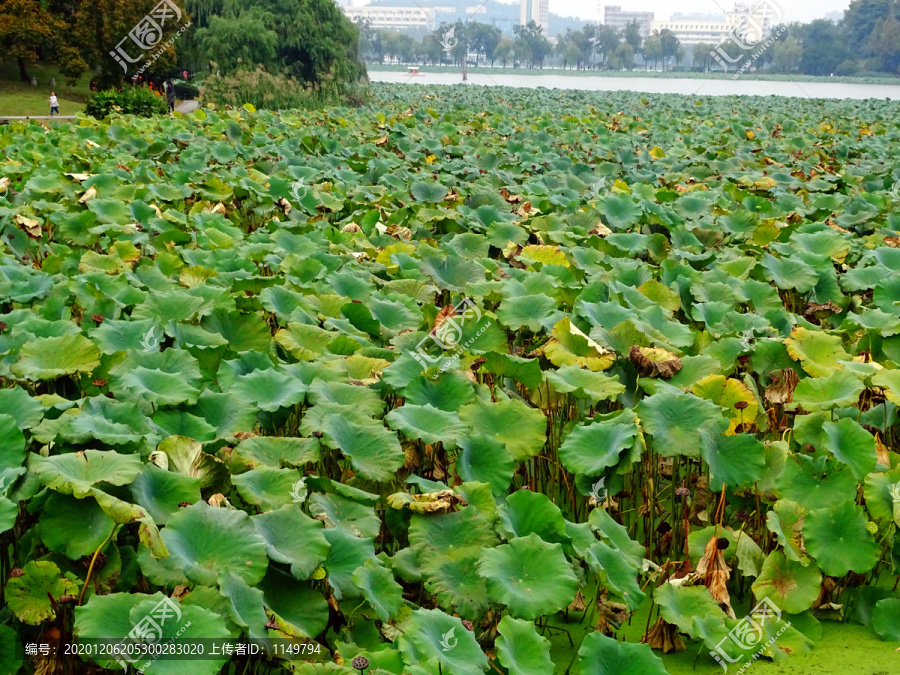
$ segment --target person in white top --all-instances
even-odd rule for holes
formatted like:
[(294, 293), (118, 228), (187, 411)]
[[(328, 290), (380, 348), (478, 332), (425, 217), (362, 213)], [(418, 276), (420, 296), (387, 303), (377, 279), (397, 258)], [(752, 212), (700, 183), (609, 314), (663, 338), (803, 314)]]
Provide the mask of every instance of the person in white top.
[(53, 116), (54, 114), (59, 115), (58, 99), (54, 92), (51, 92), (49, 101), (50, 105), (50, 115)]

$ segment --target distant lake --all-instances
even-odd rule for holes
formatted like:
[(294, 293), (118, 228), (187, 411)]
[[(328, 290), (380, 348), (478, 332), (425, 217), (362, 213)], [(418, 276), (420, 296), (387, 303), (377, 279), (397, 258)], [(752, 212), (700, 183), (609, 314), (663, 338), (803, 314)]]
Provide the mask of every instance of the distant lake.
[[(649, 93), (709, 96), (732, 96), (737, 95), (815, 98), (858, 99), (870, 98), (900, 100), (900, 85), (858, 84), (822, 82), (786, 81), (759, 81), (744, 75), (735, 80), (729, 79), (654, 78), (569, 76), (550, 72), (545, 75), (523, 75), (499, 72), (495, 70), (489, 74), (483, 70), (469, 73), (467, 83), (477, 85), (535, 88), (539, 87), (596, 91), (633, 91)], [(369, 71), (369, 79), (376, 82), (410, 83), (432, 85), (461, 84), (461, 73), (429, 73), (427, 67), (423, 67), (416, 76), (401, 72)]]

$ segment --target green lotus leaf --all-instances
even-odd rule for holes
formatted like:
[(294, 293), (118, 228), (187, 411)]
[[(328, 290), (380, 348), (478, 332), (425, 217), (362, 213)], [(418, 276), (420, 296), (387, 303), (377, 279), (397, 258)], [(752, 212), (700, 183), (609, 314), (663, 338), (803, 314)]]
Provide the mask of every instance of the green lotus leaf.
[(528, 295), (506, 298), (501, 302), (496, 312), (498, 321), (504, 326), (513, 331), (526, 327), (534, 333), (540, 332), (544, 327), (544, 323), (556, 309), (556, 302), (550, 297), (542, 293), (537, 293)]
[(424, 202), (437, 203), (443, 200), (447, 193), (447, 189), (442, 185), (420, 181), (414, 181), (411, 186), (410, 191), (412, 195), (416, 200)]
[(758, 577), (761, 572), (765, 559), (765, 555), (759, 545), (749, 536), (745, 534), (739, 534), (737, 538), (735, 555), (738, 561), (738, 568), (744, 576), (754, 577)]
[(274, 412), (280, 409), (294, 406), (304, 401), (307, 391), (307, 385), (303, 381), (280, 369), (268, 369), (256, 371), (237, 377), (231, 389), (231, 393), (265, 411)]
[(654, 599), (660, 608), (660, 614), (664, 620), (677, 626), (679, 630), (695, 639), (702, 640), (706, 646), (713, 649), (729, 633), (725, 623), (726, 616), (724, 612), (705, 586), (677, 586), (670, 583), (663, 583), (654, 590)]
[(407, 404), (393, 410), (385, 418), (392, 429), (401, 431), (406, 437), (414, 440), (418, 439), (427, 444), (443, 443), (445, 447), (453, 448), (461, 437), (467, 430), (466, 425), (462, 423), (456, 413), (448, 412), (436, 408), (428, 404), (421, 406)]
[(866, 506), (874, 521), (884, 525), (892, 521), (900, 528), (900, 466), (882, 473), (872, 473), (865, 477), (864, 493)]
[(62, 576), (58, 567), (50, 561), (28, 561), (22, 569), (24, 575), (8, 579), (5, 586), (4, 597), (6, 605), (19, 621), (32, 625), (38, 625), (46, 621), (55, 620), (57, 612), (56, 608), (62, 596), (77, 596), (79, 591), (77, 584)]
[(499, 508), (499, 521), (497, 525), (497, 531), (508, 540), (525, 537), (530, 534), (536, 534), (546, 542), (553, 543), (570, 544), (570, 539), (566, 533), (565, 520), (560, 509), (544, 494), (525, 490), (515, 492), (507, 498), (506, 503)]
[(15, 673), (19, 673), (23, 663), (22, 657), (18, 654), (19, 639), (18, 634), (11, 628), (4, 625), (0, 625), (0, 672)]
[(854, 500), (857, 489), (857, 484), (849, 470), (840, 465), (829, 464), (826, 457), (822, 456), (816, 458), (795, 454), (786, 461), (782, 473), (776, 480), (776, 485), (783, 498), (798, 503), (808, 510), (827, 507)]
[(328, 602), (322, 592), (311, 587), (308, 582), (300, 581), (274, 567), (270, 567), (258, 587), (263, 591), (265, 604), (274, 614), (279, 630), (288, 634), (311, 638), (318, 635), (324, 631), (328, 622), (329, 612)]
[(806, 548), (823, 572), (830, 576), (841, 577), (849, 571), (860, 573), (869, 572), (879, 559), (880, 548), (866, 527), (866, 518), (861, 507), (856, 506), (851, 499), (830, 507), (810, 510), (803, 525), (803, 532)]
[(807, 511), (798, 503), (785, 499), (781, 499), (776, 502), (772, 510), (767, 513), (767, 525), (770, 531), (776, 534), (778, 543), (782, 546), (787, 559), (791, 561), (798, 562), (805, 566), (809, 564), (809, 556), (806, 551), (803, 541), (803, 526)]
[(190, 438), (176, 435), (167, 437), (157, 446), (157, 450), (151, 457), (152, 461), (166, 469), (200, 481), (200, 488), (209, 488), (219, 484), (227, 472), (222, 462), (217, 458), (202, 452), (201, 444)]
[(515, 461), (524, 461), (540, 452), (546, 441), (546, 419), (539, 409), (532, 408), (519, 400), (511, 399), (494, 403), (480, 400), (460, 408), (459, 413), (460, 420), (466, 424), (475, 432), (497, 440), (504, 444)]
[(355, 411), (367, 416), (373, 417), (380, 416), (383, 412), (385, 405), (376, 391), (370, 388), (337, 382), (326, 382), (316, 378), (309, 387), (309, 399), (314, 406), (326, 402), (352, 407)]
[[(152, 595), (116, 593), (108, 595), (95, 595), (82, 607), (75, 608), (75, 634), (84, 640), (103, 640), (114, 644), (149, 630), (161, 640), (178, 640), (193, 642), (202, 639), (223, 639), (229, 636), (224, 619), (215, 612), (200, 606), (181, 604), (159, 592)], [(179, 660), (143, 658), (121, 659), (132, 667), (153, 675), (215, 675), (227, 660), (226, 656), (208, 654), (203, 660)], [(121, 664), (99, 658), (93, 658), (100, 667), (118, 669)]]
[[(16, 424), (20, 430), (32, 429), (40, 423), (44, 415), (44, 409), (39, 400), (30, 396), (25, 390), (18, 386), (0, 389), (0, 409), (4, 415), (10, 415), (16, 420)], [(7, 434), (0, 434), (0, 438), (5, 438)]]
[(612, 366), (616, 360), (615, 354), (600, 345), (581, 331), (566, 317), (556, 323), (551, 332), (551, 339), (537, 351), (544, 355), (556, 366), (577, 366), (594, 372), (606, 370)]
[(17, 469), (25, 463), (26, 457), (26, 440), (24, 435), (17, 425), (17, 421), (13, 416), (6, 414), (0, 414), (0, 471), (7, 469)]
[(125, 485), (131, 483), (144, 468), (139, 456), (122, 454), (112, 451), (84, 450), (86, 451), (45, 457), (33, 453), (29, 459), (29, 467), (40, 479), (44, 485), (59, 492), (81, 498), (90, 495), (91, 488), (98, 484), (107, 483), (114, 485)]
[(602, 400), (613, 400), (625, 391), (625, 387), (618, 379), (578, 367), (577, 365), (561, 366), (558, 370), (545, 371), (544, 377), (553, 387), (557, 391), (561, 393), (571, 393), (576, 397), (589, 400), (595, 405)]
[(441, 410), (452, 412), (457, 412), (460, 407), (471, 402), (475, 398), (472, 383), (461, 374), (450, 372), (445, 372), (435, 380), (424, 376), (415, 377), (402, 391), (407, 405), (430, 405)]
[(608, 544), (633, 562), (635, 566), (641, 566), (646, 551), (643, 546), (630, 538), (626, 527), (618, 523), (603, 509), (594, 509), (589, 517), (589, 523), (591, 528), (601, 540)]
[(900, 599), (896, 598), (885, 598), (877, 602), (872, 617), (872, 626), (876, 633), (885, 641), (896, 642), (900, 641)]
[(534, 533), (527, 536), (513, 539), (507, 544), (484, 550), (478, 564), (478, 573), (486, 579), (488, 592), (491, 599), (506, 606), (514, 616), (531, 619), (563, 609), (572, 601), (578, 589), (577, 579), (559, 544), (547, 543)]
[(438, 661), (446, 672), (461, 675), (481, 675), (488, 664), (488, 660), (475, 639), (474, 634), (466, 629), (459, 618), (450, 616), (438, 609), (418, 609), (413, 611), (409, 619), (398, 627), (403, 632), (398, 646), (405, 662), (424, 664), (432, 660)]
[(538, 634), (533, 622), (514, 618), (508, 615), (503, 617), (498, 625), (499, 636), (496, 641), (497, 653), (499, 661), (511, 675), (553, 675), (555, 667), (550, 657), (550, 642)]
[(182, 503), (195, 503), (201, 500), (201, 481), (197, 478), (162, 469), (153, 464), (148, 464), (129, 487), (134, 501), (145, 509), (155, 522), (164, 526), (169, 518), (178, 511)]
[(323, 444), (331, 448), (337, 449), (350, 458), (353, 468), (361, 475), (372, 480), (382, 481), (389, 480), (405, 461), (405, 457), (395, 433), (391, 433), (379, 423), (374, 422), (363, 425), (349, 420), (343, 415), (333, 413), (325, 416), (322, 426)]
[(860, 393), (865, 389), (865, 385), (857, 376), (846, 370), (838, 371), (827, 377), (811, 377), (801, 380), (794, 392), (793, 402), (785, 406), (791, 408), (801, 406), (804, 410), (811, 412), (851, 406), (857, 403)]
[(295, 487), (301, 479), (301, 475), (296, 469), (279, 469), (263, 466), (231, 477), (232, 482), (240, 495), (247, 503), (255, 505), (263, 511), (274, 510), (286, 505), (299, 501), (295, 495), (296, 491)]
[(332, 588), (335, 598), (339, 600), (345, 598), (358, 598), (362, 592), (353, 582), (352, 577), (353, 572), (367, 560), (375, 557), (373, 542), (372, 538), (363, 539), (353, 536), (343, 529), (334, 527), (324, 529), (323, 533), (330, 546), (324, 565), (327, 575), (328, 582)]
[(402, 593), (403, 589), (395, 580), (389, 569), (376, 564), (371, 558), (363, 565), (356, 569), (352, 575), (353, 581), (361, 591), (363, 596), (375, 610), (382, 621), (388, 621), (397, 615), (403, 603)]
[(330, 545), (322, 532), (322, 523), (311, 518), (294, 506), (285, 506), (280, 509), (250, 517), (259, 534), (266, 542), (268, 555), (271, 560), (291, 565), (291, 575), (300, 580), (308, 578), (326, 559)]
[(841, 361), (851, 361), (851, 356), (844, 350), (841, 338), (822, 332), (814, 332), (799, 326), (793, 329), (789, 338), (784, 340), (788, 353), (792, 359), (799, 361), (806, 372), (815, 377), (828, 377), (843, 367)]
[(336, 494), (324, 494), (316, 493), (310, 496), (308, 503), (310, 515), (323, 522), (326, 528), (339, 527), (355, 537), (368, 538), (375, 538), (380, 533), (381, 523), (373, 508)]
[(430, 515), (415, 515), (411, 518), (409, 530), (410, 545), (415, 550), (425, 581), (426, 588), (438, 598), (445, 607), (451, 607), (465, 616), (476, 616), (487, 608), (487, 595), (485, 579), (477, 574), (476, 565), (483, 550), (499, 543), (489, 522), (473, 507), (469, 506), (453, 512)]
[(116, 352), (126, 352), (130, 350), (143, 348), (142, 343), (151, 346), (161, 337), (161, 333), (158, 320), (154, 317), (142, 320), (123, 320), (107, 319), (90, 334), (91, 339), (99, 348), (103, 354), (112, 354)]
[(853, 419), (845, 418), (836, 423), (828, 421), (823, 424), (824, 438), (823, 447), (832, 452), (837, 459), (847, 465), (856, 479), (861, 481), (868, 473), (874, 470), (876, 463), (876, 449), (875, 438)]
[(752, 586), (754, 597), (759, 600), (768, 598), (783, 611), (793, 614), (798, 614), (810, 608), (819, 596), (822, 584), (822, 575), (817, 568), (787, 559), (784, 553), (776, 550), (769, 554), (765, 561), (761, 573)]
[(485, 354), (486, 362), (482, 368), (501, 377), (510, 377), (520, 382), (530, 389), (536, 389), (541, 385), (543, 378), (539, 359), (518, 357), (507, 354), (499, 354), (491, 351)]
[(74, 560), (93, 554), (108, 538), (114, 523), (93, 499), (77, 499), (72, 496), (52, 493), (45, 503), (40, 518), (40, 533), (41, 539), (49, 550), (62, 553)]
[(664, 667), (662, 659), (655, 655), (649, 645), (621, 642), (596, 632), (586, 636), (579, 649), (573, 672), (577, 675), (666, 675), (667, 671)]
[(459, 444), (459, 453), (456, 460), (455, 469), (462, 480), (468, 482), (472, 481), (485, 483), (489, 484), (494, 495), (498, 497), (507, 494), (512, 478), (515, 467), (515, 463), (505, 445), (499, 441), (476, 433), (460, 439)]
[(100, 365), (100, 353), (97, 347), (85, 337), (79, 334), (56, 337), (38, 337), (30, 340), (21, 347), (18, 360), (11, 368), (12, 373), (20, 378), (30, 380), (48, 380), (78, 373), (90, 373)]
[(642, 568), (634, 565), (634, 560), (622, 555), (621, 552), (603, 542), (593, 542), (584, 554), (584, 558), (590, 567), (598, 576), (599, 583), (615, 598), (625, 603), (631, 611), (637, 610), (645, 596), (636, 580)]
[(710, 485), (719, 486), (723, 483), (731, 487), (753, 484), (766, 468), (764, 444), (750, 434), (739, 434), (731, 436), (703, 432), (701, 436), (701, 457), (708, 463), (710, 471)]
[(251, 639), (264, 641), (264, 644), (268, 642), (266, 625), (268, 620), (264, 606), (264, 594), (259, 588), (249, 586), (244, 579), (231, 572), (226, 572), (222, 578), (219, 592), (227, 599), (231, 618), (235, 624), (243, 628)]
[(156, 558), (164, 558), (168, 556), (168, 552), (162, 540), (158, 527), (151, 517), (141, 507), (121, 500), (93, 487), (91, 493), (104, 513), (119, 525), (126, 525), (134, 522), (139, 523), (138, 532), (140, 542), (144, 545), (152, 556)]
[(204, 443), (208, 443), (216, 440), (217, 433), (216, 428), (202, 418), (191, 414), (183, 410), (160, 410), (152, 416), (153, 424), (158, 428), (163, 436), (175, 436), (188, 437)]
[(268, 563), (266, 542), (256, 529), (246, 513), (229, 509), (212, 507), (204, 502), (199, 502), (172, 515), (162, 533), (162, 538), (170, 555), (170, 564), (176, 564), (187, 579), (197, 584), (215, 586), (224, 574), (231, 571), (243, 578), (248, 584), (255, 585), (263, 578)]
[(795, 290), (800, 293), (807, 293), (815, 287), (819, 280), (819, 276), (816, 272), (815, 268), (798, 259), (789, 256), (777, 258), (769, 254), (765, 254), (759, 262), (767, 272), (766, 277), (775, 284), (778, 288)]
[(701, 439), (701, 432), (722, 433), (730, 426), (722, 408), (704, 399), (684, 393), (672, 391), (662, 391), (640, 401), (636, 411), (643, 424), (643, 430), (653, 435), (653, 447), (656, 452), (664, 456), (686, 455), (695, 457), (700, 455)]
[(282, 467), (301, 468), (312, 462), (317, 462), (320, 457), (320, 448), (318, 440), (314, 438), (269, 437), (257, 436), (241, 440), (234, 449), (230, 462), (242, 468), (258, 468), (262, 466), (277, 468)]
[(103, 396), (86, 399), (77, 415), (67, 415), (62, 418), (67, 422), (56, 430), (56, 439), (80, 444), (95, 439), (109, 445), (123, 445), (142, 441), (153, 433), (149, 420), (134, 403), (120, 402)]
[(127, 359), (110, 370), (109, 388), (116, 396), (138, 402), (145, 401), (157, 405), (177, 405), (183, 403), (195, 403), (199, 395), (200, 373), (198, 361), (186, 351), (177, 349), (167, 349), (161, 352), (130, 352)]
[(618, 418), (575, 427), (559, 448), (559, 459), (563, 466), (572, 473), (597, 476), (605, 472), (605, 470), (618, 464), (622, 451), (632, 447), (639, 432), (634, 416), (623, 415)]
[(602, 211), (605, 217), (605, 222), (611, 227), (617, 230), (624, 230), (636, 224), (639, 220), (642, 214), (642, 208), (633, 201), (628, 195), (618, 194), (605, 197), (601, 203)]

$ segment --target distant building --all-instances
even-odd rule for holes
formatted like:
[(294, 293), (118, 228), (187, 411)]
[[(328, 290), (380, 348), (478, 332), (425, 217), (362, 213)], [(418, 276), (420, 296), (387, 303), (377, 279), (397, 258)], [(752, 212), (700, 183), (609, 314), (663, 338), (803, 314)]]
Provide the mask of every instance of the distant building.
[(548, 36), (549, 26), (549, 0), (520, 0), (520, 25), (527, 25), (531, 20), (541, 27), (544, 36)]
[(636, 21), (641, 36), (645, 38), (651, 33), (651, 24), (654, 20), (654, 12), (646, 12), (622, 11), (621, 6), (604, 6), (604, 25), (609, 26), (619, 31), (624, 31), (627, 25)]
[(745, 4), (735, 4), (733, 12), (726, 12), (720, 19), (706, 20), (688, 20), (652, 21), (651, 31), (660, 31), (667, 29), (674, 33), (683, 45), (695, 45), (699, 43), (718, 45), (725, 41), (736, 37), (747, 44), (754, 44), (762, 40), (781, 19), (780, 13), (766, 0), (762, 0), (751, 7)]
[(353, 7), (340, 7), (345, 14), (354, 24), (357, 20), (368, 21), (374, 29), (406, 29), (423, 28), (430, 31), (436, 28), (436, 15), (449, 8), (432, 8), (424, 9), (416, 7), (363, 6)]

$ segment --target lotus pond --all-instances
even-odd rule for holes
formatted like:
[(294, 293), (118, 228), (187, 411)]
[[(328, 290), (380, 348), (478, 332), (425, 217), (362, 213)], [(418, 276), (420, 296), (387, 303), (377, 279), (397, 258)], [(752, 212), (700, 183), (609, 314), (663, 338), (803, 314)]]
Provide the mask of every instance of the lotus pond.
[[(900, 425), (900, 164), (900, 112), (893, 103), (684, 97), (516, 89), (377, 85), (369, 107), (318, 112), (199, 111), (180, 118), (78, 120), (51, 128), (17, 123), (0, 129), (0, 674), (141, 671), (155, 674), (262, 673), (604, 675), (737, 671), (808, 672), (900, 672)], [(203, 659), (122, 659), (96, 648), (121, 644), (208, 645)], [(261, 656), (209, 655), (212, 641), (263, 649)]]

